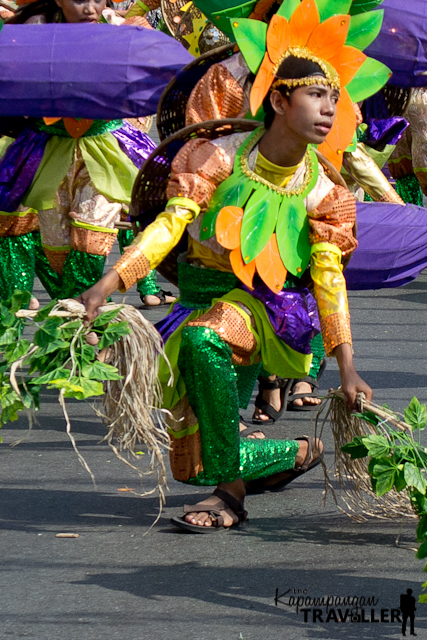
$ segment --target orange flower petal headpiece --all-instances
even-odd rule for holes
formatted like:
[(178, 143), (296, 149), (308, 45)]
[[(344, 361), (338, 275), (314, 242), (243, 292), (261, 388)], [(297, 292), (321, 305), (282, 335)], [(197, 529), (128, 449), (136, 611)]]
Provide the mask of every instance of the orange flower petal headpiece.
[[(250, 95), (251, 111), (254, 117), (271, 88), (284, 84), (289, 87), (303, 86), (320, 82), (341, 90), (341, 94), (333, 127), (319, 149), (339, 170), (342, 163), (342, 155), (351, 142), (356, 128), (356, 118), (352, 104), (373, 95), (389, 80), (392, 72), (384, 65), (361, 52), (377, 37), (381, 27), (383, 16), (383, 10), (369, 11), (369, 0), (365, 9), (356, 15), (348, 15), (352, 0), (301, 0), (285, 0), (268, 25), (258, 21), (242, 18), (231, 21), (235, 38), (250, 69), (256, 76)], [(278, 78), (277, 74), (282, 61), (290, 55), (317, 62), (326, 77), (319, 79), (319, 76), (294, 79)]]

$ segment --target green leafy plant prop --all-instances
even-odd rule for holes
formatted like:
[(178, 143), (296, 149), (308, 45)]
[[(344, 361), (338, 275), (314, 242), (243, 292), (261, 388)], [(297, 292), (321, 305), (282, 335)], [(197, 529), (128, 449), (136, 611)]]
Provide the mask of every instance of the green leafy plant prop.
[[(164, 355), (160, 337), (154, 328), (133, 306), (108, 304), (100, 309), (100, 314), (89, 324), (85, 319), (85, 308), (74, 300), (53, 301), (38, 311), (27, 310), (31, 294), (17, 290), (10, 300), (0, 302), (0, 426), (17, 419), (21, 412), (26, 412), (31, 424), (40, 403), (40, 391), (45, 388), (58, 390), (58, 397), (66, 422), (66, 429), (80, 462), (95, 481), (94, 476), (76, 447), (65, 402), (66, 397), (84, 400), (102, 398), (102, 408), (99, 404), (93, 408), (109, 426), (105, 439), (119, 458), (143, 475), (157, 471), (158, 485), (152, 492), (159, 488), (161, 505), (164, 501), (163, 487), (167, 485), (163, 454), (169, 446), (168, 434), (161, 419), (152, 420), (152, 411), (161, 407), (161, 395), (157, 379), (158, 355)], [(126, 450), (135, 456), (135, 444), (145, 443), (151, 455), (150, 469), (144, 473), (120, 455), (120, 451)], [(25, 324), (32, 333), (32, 340), (23, 336)]]
[[(421, 443), (421, 432), (427, 427), (427, 408), (425, 404), (421, 404), (417, 398), (413, 397), (409, 405), (404, 411), (403, 422), (385, 406), (379, 410), (375, 406), (373, 411), (364, 406), (362, 411), (354, 416), (373, 426), (376, 432), (354, 437), (352, 441), (342, 446), (341, 450), (350, 456), (351, 460), (369, 458), (368, 470), (373, 492), (379, 497), (394, 491), (399, 493), (406, 491), (410, 499), (410, 503), (419, 519), (416, 535), (420, 545), (416, 556), (421, 559), (427, 558), (427, 451)], [(419, 601), (427, 603), (427, 593), (420, 595)], [(427, 589), (427, 582), (422, 586)], [(424, 570), (427, 571), (427, 563)]]

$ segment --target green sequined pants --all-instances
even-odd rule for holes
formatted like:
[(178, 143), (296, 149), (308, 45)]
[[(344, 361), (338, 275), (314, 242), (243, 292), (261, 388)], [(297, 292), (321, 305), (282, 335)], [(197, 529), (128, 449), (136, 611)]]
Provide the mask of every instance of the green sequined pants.
[(414, 204), (418, 206), (423, 206), (423, 202), (422, 191), (418, 180), (414, 174), (410, 174), (396, 180), (395, 189), (399, 196), (403, 199), (405, 203), (410, 203)]
[[(138, 281), (137, 286), (137, 290), (142, 299), (147, 295), (152, 295), (156, 296), (161, 290), (157, 281), (157, 274), (155, 270), (151, 270), (146, 277)], [(131, 244), (134, 238), (134, 234), (132, 230), (128, 230), (120, 229), (118, 233), (118, 239), (121, 253), (123, 253), (124, 249)]]
[(201, 326), (188, 326), (183, 329), (178, 362), (179, 369), (184, 380), (190, 405), (198, 421), (200, 433), (203, 470), (194, 478), (189, 478), (188, 483), (196, 485), (215, 485), (219, 483), (231, 482), (239, 478), (247, 481), (267, 476), (293, 468), (298, 450), (298, 443), (294, 441), (239, 438), (239, 398), (236, 371), (231, 361), (232, 353), (231, 349), (212, 329)]

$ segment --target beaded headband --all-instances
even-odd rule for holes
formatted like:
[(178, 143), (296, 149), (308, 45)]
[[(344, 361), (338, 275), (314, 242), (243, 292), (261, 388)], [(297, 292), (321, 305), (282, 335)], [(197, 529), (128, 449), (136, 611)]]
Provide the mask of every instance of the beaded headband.
[(316, 62), (324, 72), (325, 80), (318, 76), (316, 81), (340, 90), (340, 99), (337, 106), (337, 114), (331, 130), (319, 149), (338, 170), (341, 166), (343, 153), (353, 140), (356, 127), (356, 118), (352, 103), (361, 101), (379, 91), (391, 77), (391, 72), (385, 65), (365, 55), (362, 51), (375, 40), (381, 28), (384, 10), (371, 11), (372, 0), (359, 0), (353, 3), (349, 0), (285, 0), (271, 20), (269, 25), (257, 20), (240, 17), (231, 20), (233, 34), (251, 72), (256, 75), (250, 95), (251, 114), (256, 115), (269, 91), (280, 83), (290, 87), (313, 84), (312, 76), (298, 79), (277, 78), (277, 73), (283, 60), (291, 55)]

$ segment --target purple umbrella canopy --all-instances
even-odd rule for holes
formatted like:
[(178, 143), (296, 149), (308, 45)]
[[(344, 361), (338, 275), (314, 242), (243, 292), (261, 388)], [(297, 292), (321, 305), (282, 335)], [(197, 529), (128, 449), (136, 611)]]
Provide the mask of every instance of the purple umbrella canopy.
[(427, 209), (410, 204), (404, 205), (385, 203), (357, 203), (357, 236), (359, 244), (344, 273), (348, 290), (363, 290), (398, 287), (415, 279), (427, 265)]
[(181, 68), (193, 59), (183, 46), (171, 37), (157, 31), (133, 26), (124, 26), (81, 24), (48, 24), (44, 25), (5, 25), (0, 33), (0, 116), (63, 117), (77, 117), (93, 119), (110, 119), (145, 116), (155, 113), (159, 99), (165, 87)]
[(380, 34), (377, 38), (367, 49), (365, 53), (387, 65), (394, 73), (389, 83), (403, 87), (427, 86), (427, 0), (409, 0), (405, 2), (401, 0), (384, 0), (378, 8), (384, 9), (384, 18)]

